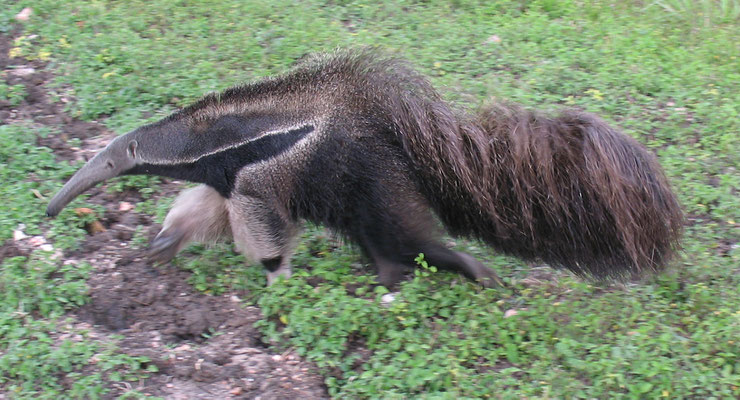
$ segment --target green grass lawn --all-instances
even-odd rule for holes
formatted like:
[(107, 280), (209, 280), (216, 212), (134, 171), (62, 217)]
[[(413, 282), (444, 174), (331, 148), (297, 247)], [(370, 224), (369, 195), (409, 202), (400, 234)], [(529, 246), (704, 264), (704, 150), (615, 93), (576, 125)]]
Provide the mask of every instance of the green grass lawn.
[[(369, 285), (373, 275), (356, 272), (359, 256), (346, 247), (336, 248), (317, 227), (307, 229), (294, 263), (311, 267), (265, 290), (257, 268), (236, 269), (241, 260), (232, 253), (196, 248), (176, 263), (193, 271), (192, 284), (207, 293), (249, 288), (266, 317), (259, 323), (268, 340), (294, 349), (320, 366), (332, 395), (338, 398), (740, 398), (740, 40), (740, 4), (737, 0), (587, 1), (566, 0), (334, 1), (125, 1), (37, 0), (10, 53), (44, 61), (57, 76), (54, 92), (72, 98), (68, 111), (81, 119), (99, 119), (119, 134), (159, 118), (211, 91), (284, 70), (306, 53), (348, 46), (375, 45), (406, 58), (430, 77), (447, 99), (473, 108), (494, 96), (548, 111), (571, 106), (597, 113), (656, 151), (688, 215), (683, 252), (669, 272), (635, 285), (595, 285), (561, 273), (534, 271), (515, 259), (499, 256), (477, 243), (458, 242), (496, 271), (513, 289), (483, 290), (453, 275), (422, 268), (388, 307), (381, 304), (382, 291)], [(61, 313), (84, 302), (86, 268), (72, 268), (39, 252), (2, 261), (0, 272), (0, 383), (18, 397), (57, 398), (62, 379), (78, 382), (69, 397), (96, 397), (101, 390), (90, 383), (99, 378), (117, 380), (138, 374), (139, 361), (89, 340), (52, 347), (47, 332), (66, 329)], [(0, 125), (0, 179), (0, 240), (9, 239), (20, 222), (31, 235), (46, 232), (57, 248), (71, 248), (85, 236), (77, 216), (68, 211), (52, 222), (43, 218), (44, 201), (27, 194), (35, 189), (48, 198), (76, 166), (56, 164), (48, 149), (35, 147), (35, 136), (57, 134), (19, 123)], [(12, 18), (26, 3), (0, 0), (0, 31), (10, 32)], [(91, 355), (101, 351), (110, 362), (79, 373)], [(2, 81), (0, 99), (16, 102), (23, 94)]]

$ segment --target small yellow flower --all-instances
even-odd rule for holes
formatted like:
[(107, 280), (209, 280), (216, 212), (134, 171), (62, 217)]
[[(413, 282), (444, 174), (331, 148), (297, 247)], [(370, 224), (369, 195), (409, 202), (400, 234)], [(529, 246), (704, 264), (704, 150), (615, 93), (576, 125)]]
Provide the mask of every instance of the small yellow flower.
[(63, 36), (58, 39), (59, 43), (62, 48), (67, 48), (71, 47), (71, 45), (68, 41), (66, 37), (67, 36)]
[(50, 52), (45, 50), (42, 50), (38, 52), (37, 58), (42, 61), (47, 61), (51, 58), (51, 54)]
[(438, 61), (433, 64), (434, 68), (441, 68), (442, 64), (442, 63)]
[(591, 88), (593, 89), (590, 89), (586, 90), (585, 94), (590, 94), (593, 98), (600, 101), (601, 100), (603, 100), (603, 94), (600, 90)]
[(107, 78), (116, 74), (115, 70), (110, 72), (107, 72), (102, 75), (103, 80), (104, 79), (108, 79)]

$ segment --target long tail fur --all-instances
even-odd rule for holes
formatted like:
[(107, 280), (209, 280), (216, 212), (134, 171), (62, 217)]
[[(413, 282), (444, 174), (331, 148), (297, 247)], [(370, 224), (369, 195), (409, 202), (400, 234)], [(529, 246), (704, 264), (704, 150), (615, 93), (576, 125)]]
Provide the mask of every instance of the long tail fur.
[[(438, 197), (433, 205), (451, 232), (464, 235), (469, 232), (498, 249), (526, 259), (540, 259), (553, 266), (567, 268), (580, 275), (607, 277), (638, 274), (645, 269), (654, 270), (665, 264), (672, 255), (682, 228), (682, 212), (655, 157), (631, 138), (613, 129), (591, 114), (566, 112), (556, 117), (548, 117), (510, 105), (495, 104), (482, 109), (475, 120), (460, 125), (461, 148), (457, 157), (447, 159), (449, 171), (457, 176), (456, 185), (451, 186), (451, 192)], [(417, 145), (412, 151), (421, 156), (430, 150), (424, 146), (434, 143), (419, 138), (413, 142)], [(460, 201), (448, 196), (458, 188), (457, 199), (465, 199), (469, 207), (460, 207)], [(428, 187), (429, 192), (439, 193), (445, 188)]]
[(325, 75), (352, 76), (360, 104), (373, 104), (368, 112), (373, 119), (387, 118), (386, 125), (396, 136), (410, 158), (419, 187), (451, 234), (479, 238), (498, 250), (529, 260), (541, 260), (555, 267), (564, 267), (578, 274), (601, 278), (634, 275), (645, 270), (656, 270), (670, 259), (678, 245), (683, 223), (681, 208), (654, 156), (636, 141), (591, 114), (569, 111), (553, 118), (506, 103), (491, 104), (472, 115), (457, 111), (444, 102), (427, 80), (396, 59), (379, 59), (372, 51), (337, 55), (319, 63)]

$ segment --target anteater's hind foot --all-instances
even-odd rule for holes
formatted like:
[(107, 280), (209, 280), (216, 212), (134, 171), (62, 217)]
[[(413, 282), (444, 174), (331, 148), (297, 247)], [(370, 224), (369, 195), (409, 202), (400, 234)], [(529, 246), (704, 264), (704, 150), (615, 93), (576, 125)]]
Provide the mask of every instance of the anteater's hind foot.
[(213, 242), (230, 237), (230, 226), (224, 198), (213, 189), (203, 185), (182, 192), (179, 196), (165, 219), (162, 229), (151, 243), (147, 255), (150, 261), (157, 263), (167, 263), (191, 241), (206, 242)]
[(447, 249), (443, 245), (428, 245), (424, 252), (425, 259), (428, 263), (441, 269), (458, 272), (470, 279), (487, 288), (503, 287), (505, 285), (503, 281), (495, 272), (473, 257), (468, 254)]
[(484, 287), (488, 288), (503, 287), (506, 285), (501, 278), (492, 270), (475, 258), (466, 253), (460, 252), (454, 252), (459, 258), (461, 263), (455, 268), (464, 275), (475, 281)]
[[(440, 245), (435, 244), (422, 247), (417, 250), (424, 254), (424, 258), (429, 265), (442, 269), (459, 273), (486, 288), (505, 287), (504, 283), (495, 272), (473, 257), (465, 253), (450, 250)], [(413, 261), (411, 256), (404, 257), (408, 262), (397, 262), (373, 253), (371, 256), (378, 272), (377, 282), (390, 289), (396, 286), (403, 278), (405, 273)]]

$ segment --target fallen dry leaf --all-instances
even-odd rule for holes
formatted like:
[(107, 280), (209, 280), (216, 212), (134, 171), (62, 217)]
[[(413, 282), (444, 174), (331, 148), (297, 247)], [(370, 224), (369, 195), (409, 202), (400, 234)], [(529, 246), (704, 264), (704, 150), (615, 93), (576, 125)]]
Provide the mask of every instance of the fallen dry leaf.
[(80, 207), (82, 208), (75, 208), (74, 211), (77, 215), (81, 216), (82, 215), (93, 214), (94, 212), (92, 209), (84, 207)]
[(29, 240), (29, 244), (37, 247), (46, 243), (46, 239), (42, 236), (34, 236)]
[(485, 42), (487, 44), (495, 43), (499, 43), (502, 41), (500, 37), (496, 35), (492, 35), (488, 37)]
[(22, 68), (17, 68), (10, 71), (10, 74), (21, 77), (25, 77), (33, 74), (37, 71), (34, 68), (30, 67), (20, 67)]
[(36, 189), (32, 189), (31, 192), (38, 198), (42, 200), (43, 200), (47, 199)]
[(16, 20), (21, 21), (27, 21), (30, 17), (31, 16), (33, 11), (30, 7), (25, 7), (27, 8), (22, 9), (15, 17)]
[(13, 235), (14, 240), (17, 241), (19, 241), (28, 238), (28, 237), (23, 231), (19, 230), (14, 230)]
[(89, 233), (94, 235), (95, 234), (106, 231), (106, 229), (102, 224), (100, 221), (96, 220), (86, 226), (87, 229)]

